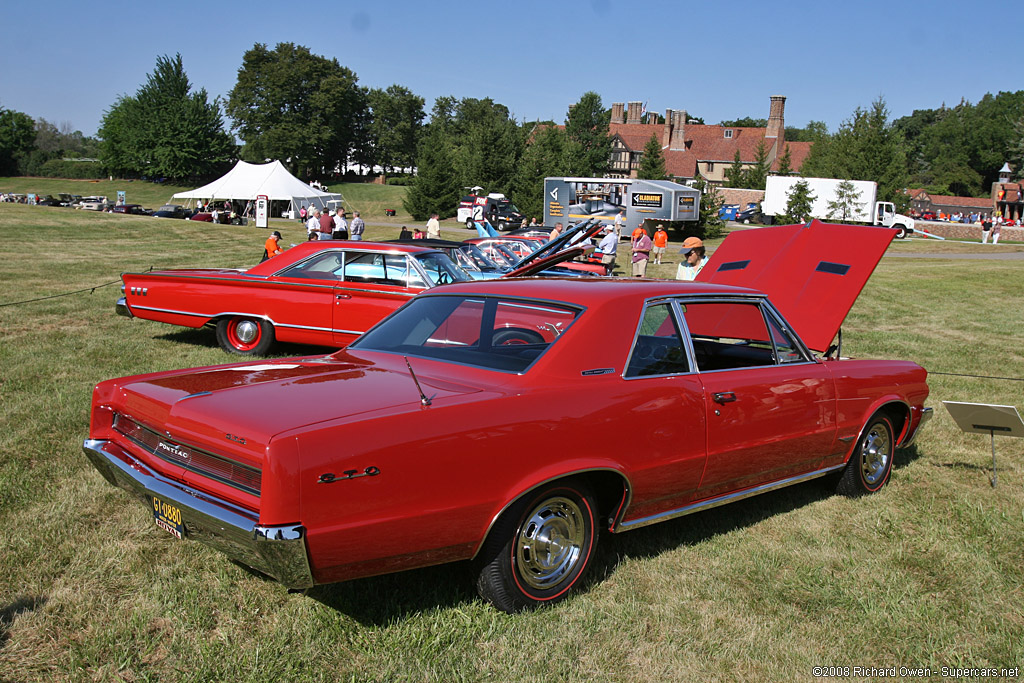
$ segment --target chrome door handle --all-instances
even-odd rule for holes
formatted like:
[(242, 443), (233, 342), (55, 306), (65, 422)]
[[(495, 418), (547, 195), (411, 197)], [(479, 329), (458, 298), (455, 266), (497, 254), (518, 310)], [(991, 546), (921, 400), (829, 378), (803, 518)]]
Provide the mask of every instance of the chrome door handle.
[(351, 299), (351, 295), (343, 294), (337, 294), (335, 298), (339, 300), (344, 299)]
[(729, 402), (733, 402), (737, 400), (736, 396), (734, 392), (728, 391), (730, 392), (718, 392), (714, 393), (712, 397), (713, 401), (719, 404), (724, 404)]

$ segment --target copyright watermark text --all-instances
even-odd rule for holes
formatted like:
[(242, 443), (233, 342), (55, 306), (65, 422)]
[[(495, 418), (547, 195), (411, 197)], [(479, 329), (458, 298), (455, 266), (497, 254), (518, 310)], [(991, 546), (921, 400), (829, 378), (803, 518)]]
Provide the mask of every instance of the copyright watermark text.
[(1018, 678), (1020, 674), (1020, 667), (1005, 668), (999, 667), (951, 667), (943, 666), (938, 668), (897, 666), (887, 667), (841, 666), (817, 666), (812, 668), (812, 675), (821, 678), (883, 678), (887, 677), (898, 678), (929, 678), (937, 676), (945, 678), (983, 678), (987, 677), (996, 678)]

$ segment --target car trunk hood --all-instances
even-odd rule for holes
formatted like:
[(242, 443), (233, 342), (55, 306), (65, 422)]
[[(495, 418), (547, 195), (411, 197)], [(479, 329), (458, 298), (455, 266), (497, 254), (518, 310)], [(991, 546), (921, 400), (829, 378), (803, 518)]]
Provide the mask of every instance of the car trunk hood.
[[(274, 435), (306, 425), (404, 405), (420, 404), (420, 394), (410, 374), (365, 363), (319, 358), (273, 361), (217, 367), (184, 374), (169, 375), (135, 381), (122, 387), (123, 408), (133, 418), (153, 426), (159, 425), (175, 436), (201, 440), (227, 448), (230, 442), (246, 445), (251, 457), (257, 458)], [(419, 382), (435, 402), (454, 396), (478, 392), (480, 388), (417, 375)]]
[(808, 346), (817, 351), (826, 350), (838, 332), (849, 311), (896, 233), (893, 229), (864, 226), (829, 224), (814, 220), (807, 224), (733, 231), (710, 258), (697, 277), (697, 281), (754, 288), (766, 293)]

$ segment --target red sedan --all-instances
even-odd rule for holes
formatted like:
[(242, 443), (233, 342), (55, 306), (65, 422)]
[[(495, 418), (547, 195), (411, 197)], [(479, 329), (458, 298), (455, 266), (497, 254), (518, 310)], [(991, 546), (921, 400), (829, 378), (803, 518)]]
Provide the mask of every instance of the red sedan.
[[(294, 589), (458, 560), (471, 560), (478, 592), (495, 606), (509, 612), (555, 603), (581, 584), (602, 532), (620, 533), (811, 479), (827, 477), (841, 494), (856, 495), (879, 491), (890, 478), (895, 448), (909, 444), (930, 415), (925, 369), (909, 361), (845, 359), (830, 346), (839, 325), (893, 235), (891, 230), (815, 224), (763, 231), (751, 241), (726, 239), (701, 274), (759, 281), (782, 296), (774, 305), (764, 291), (710, 283), (622, 279), (533, 278), (462, 282), (424, 292), (343, 350), (328, 356), (282, 359), (149, 374), (105, 381), (94, 390), (87, 456), (108, 481), (144, 500), (157, 526), (179, 538), (202, 541)], [(762, 240), (788, 246), (783, 264), (765, 255)]]

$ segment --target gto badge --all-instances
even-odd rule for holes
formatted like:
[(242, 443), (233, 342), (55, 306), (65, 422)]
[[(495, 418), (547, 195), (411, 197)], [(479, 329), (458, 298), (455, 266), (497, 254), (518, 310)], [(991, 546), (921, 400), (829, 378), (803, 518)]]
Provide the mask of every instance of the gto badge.
[(347, 470), (338, 475), (331, 473), (324, 473), (319, 476), (317, 483), (332, 483), (339, 481), (348, 480), (361, 477), (370, 476), (375, 476), (380, 474), (380, 469), (375, 466), (368, 466), (361, 473), (357, 470)]
[(246, 444), (246, 439), (242, 437), (231, 434), (225, 434), (225, 439), (244, 445)]

